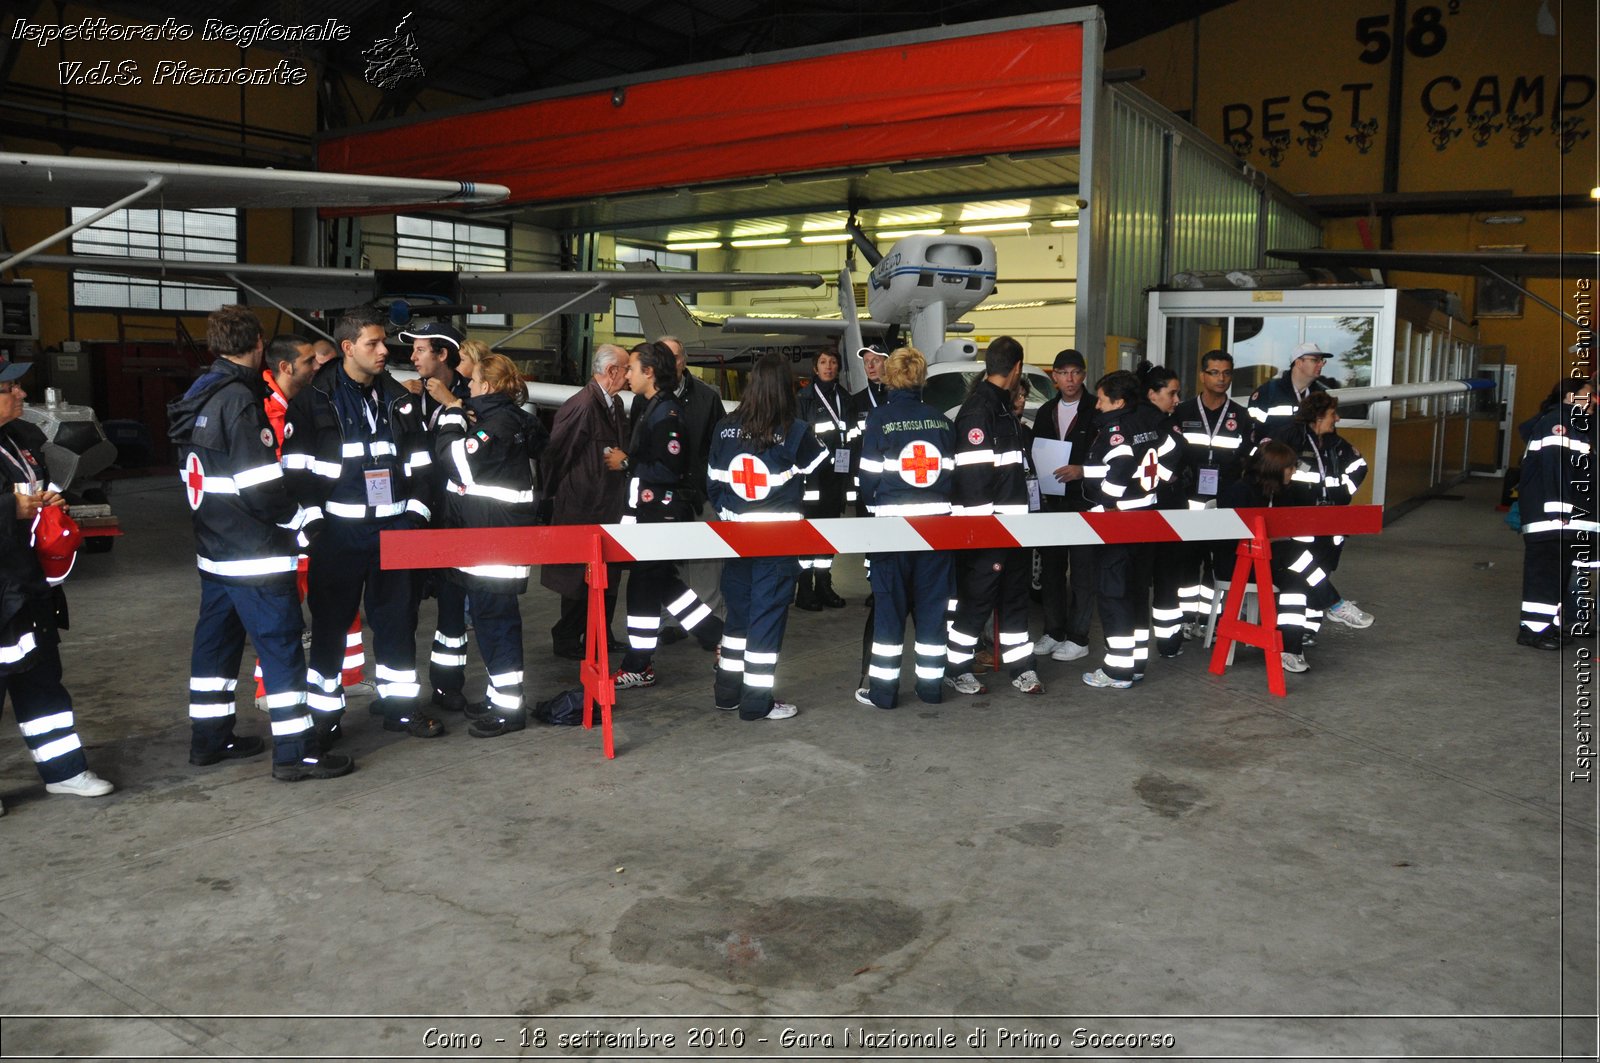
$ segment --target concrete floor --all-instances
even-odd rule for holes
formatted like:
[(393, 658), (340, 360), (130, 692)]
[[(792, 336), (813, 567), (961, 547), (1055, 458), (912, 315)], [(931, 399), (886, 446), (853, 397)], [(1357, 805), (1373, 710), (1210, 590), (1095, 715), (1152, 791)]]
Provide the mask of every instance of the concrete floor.
[[(662, 650), (659, 688), (620, 695), (617, 759), (601, 759), (598, 730), (540, 728), (491, 742), (469, 738), (461, 725), (436, 742), (386, 734), (356, 701), (347, 741), (360, 766), (348, 779), (290, 786), (270, 780), (266, 758), (197, 770), (187, 765), (186, 673), (197, 584), (181, 493), (165, 477), (119, 484), (114, 496), (128, 534), (110, 555), (85, 557), (72, 581), (66, 672), (93, 767), (120, 787), (106, 800), (46, 796), (10, 722), (0, 727), (0, 1055), (297, 1057), (770, 1055), (861, 1059), (1104, 1055), (1594, 1058), (1596, 979), (1596, 785), (1570, 783), (1576, 648), (1557, 655), (1514, 646), (1522, 549), (1492, 509), (1497, 483), (1471, 483), (1347, 548), (1339, 583), (1378, 618), (1369, 631), (1328, 628), (1284, 700), (1267, 694), (1259, 652), (1245, 649), (1227, 677), (1210, 677), (1197, 645), (1127, 693), (1082, 687), (1082, 665), (1043, 661), (1044, 698), (1011, 691), (882, 713), (853, 702), (864, 581), (855, 558), (839, 566), (847, 611), (793, 615), (778, 680), (800, 717), (748, 725), (711, 707), (710, 658), (689, 641)], [(576, 667), (546, 655), (552, 600), (536, 589), (526, 599), (530, 687), (540, 698), (574, 683)], [(1094, 1037), (1171, 1035), (1132, 1050)], [(239, 730), (267, 734), (265, 717), (245, 705)], [(644, 1050), (598, 1037), (673, 1037)], [(858, 1029), (901, 1038), (862, 1049)], [(690, 1030), (723, 1031), (698, 1048)], [(468, 690), (482, 689), (476, 652)], [(786, 1027), (811, 1043), (786, 1046)]]

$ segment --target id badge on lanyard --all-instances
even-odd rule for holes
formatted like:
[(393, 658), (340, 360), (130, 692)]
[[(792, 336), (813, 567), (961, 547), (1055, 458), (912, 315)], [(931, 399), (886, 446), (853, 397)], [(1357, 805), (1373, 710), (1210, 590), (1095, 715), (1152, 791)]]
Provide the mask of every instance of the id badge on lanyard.
[(367, 505), (375, 507), (392, 505), (394, 501), (393, 480), (392, 469), (364, 469), (364, 479)]
[(1212, 467), (1203, 467), (1198, 470), (1197, 494), (1215, 497), (1218, 493), (1219, 479), (1219, 469)]
[(1038, 478), (1034, 476), (1030, 476), (1026, 479), (1029, 513), (1035, 513), (1042, 511), (1042, 503), (1041, 490)]

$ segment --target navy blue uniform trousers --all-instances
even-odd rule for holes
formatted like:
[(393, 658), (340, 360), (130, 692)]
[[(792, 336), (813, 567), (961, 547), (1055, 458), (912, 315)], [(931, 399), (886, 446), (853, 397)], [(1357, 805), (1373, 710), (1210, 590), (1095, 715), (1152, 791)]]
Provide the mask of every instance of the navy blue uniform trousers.
[(309, 566), (307, 603), (310, 611), (312, 636), (307, 675), (308, 703), (318, 726), (326, 727), (339, 721), (345, 708), (340, 682), (346, 633), (362, 604), (373, 634), (374, 676), (381, 711), (396, 721), (414, 712), (419, 690), (415, 661), (416, 602), (412, 570), (385, 570), (380, 567), (378, 524), (329, 518), (328, 527), (313, 543)]
[(909, 553), (883, 553), (871, 555), (870, 580), (874, 594), (874, 627), (868, 674), (869, 699), (880, 708), (894, 708), (897, 703), (907, 614), (914, 617), (915, 687), (918, 697), (926, 703), (940, 704), (947, 651), (945, 620), (953, 586), (950, 556), (942, 551)]
[(69, 779), (87, 770), (87, 762), (75, 729), (70, 696), (62, 684), (62, 668), (57, 637), (51, 633), (40, 636), (38, 646), (27, 659), (31, 662), (25, 670), (0, 675), (0, 705), (8, 695), (26, 744), (43, 781), (48, 784)]
[[(291, 764), (316, 753), (306, 706), (306, 667), (301, 642), (302, 616), (294, 582), (265, 586), (240, 585), (201, 577), (201, 604), (195, 628), (190, 675), (191, 752), (202, 756), (220, 752), (233, 737), (235, 721), (235, 691), (247, 634), (259, 659), (274, 742), (274, 762)], [(332, 672), (336, 681), (343, 650), (341, 636)]]
[(793, 557), (731, 558), (725, 564), (720, 585), (727, 608), (715, 685), (715, 703), (726, 710), (737, 707), (743, 720), (763, 719), (772, 708), (776, 666), (800, 569), (798, 559)]

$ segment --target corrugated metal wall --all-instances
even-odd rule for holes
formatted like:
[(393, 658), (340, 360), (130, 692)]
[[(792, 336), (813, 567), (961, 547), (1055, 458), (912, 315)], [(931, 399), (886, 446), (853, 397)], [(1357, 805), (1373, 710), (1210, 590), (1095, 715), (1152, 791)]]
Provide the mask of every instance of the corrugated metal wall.
[(1179, 271), (1249, 268), (1258, 265), (1258, 225), (1262, 195), (1235, 167), (1230, 167), (1214, 157), (1204, 146), (1187, 137), (1176, 140), (1171, 176), (1170, 226), (1170, 256), (1165, 268), (1167, 277)]
[(1194, 128), (1126, 84), (1108, 86), (1108, 122), (1096, 136), (1112, 163), (1095, 220), (1104, 227), (1101, 260), (1093, 264), (1091, 282), (1106, 293), (1106, 330), (1109, 335), (1144, 338), (1146, 317), (1145, 290), (1161, 284), (1176, 271), (1256, 268), (1264, 265), (1262, 253), (1267, 247), (1313, 247), (1321, 245), (1321, 225), (1288, 202), (1286, 194), (1259, 187), (1236, 160)]
[[(1319, 225), (1288, 204), (1274, 197), (1268, 197), (1266, 221), (1266, 248), (1311, 248), (1321, 246), (1321, 230)], [(1282, 265), (1282, 263), (1274, 262), (1267, 265)]]
[(1112, 88), (1109, 103), (1110, 120), (1103, 143), (1109, 155), (1111, 192), (1104, 217), (1106, 260), (1098, 265), (1095, 281), (1106, 294), (1108, 334), (1122, 336), (1143, 335), (1143, 290), (1163, 273), (1165, 196), (1165, 176), (1168, 170), (1167, 131), (1154, 115), (1134, 105), (1127, 95)]

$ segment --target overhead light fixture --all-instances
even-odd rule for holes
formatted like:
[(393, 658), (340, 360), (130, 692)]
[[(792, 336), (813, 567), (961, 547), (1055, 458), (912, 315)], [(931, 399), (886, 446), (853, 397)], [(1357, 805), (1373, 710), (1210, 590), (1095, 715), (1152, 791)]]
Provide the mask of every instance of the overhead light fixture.
[(942, 212), (937, 210), (889, 211), (878, 214), (875, 224), (880, 227), (913, 226), (939, 223), (942, 219)]
[(974, 234), (1029, 230), (1033, 224), (1029, 221), (1017, 221), (1013, 222), (1001, 222), (977, 225), (961, 226), (959, 232), (965, 234)]
[(941, 235), (946, 231), (941, 228), (928, 228), (926, 229), (892, 230), (881, 230), (876, 233), (880, 238), (895, 239), (922, 235), (932, 236)]
[(724, 245), (719, 241), (690, 241), (688, 242), (670, 242), (666, 244), (667, 250), (678, 251), (704, 250), (719, 249)]
[(667, 241), (701, 241), (714, 240), (719, 237), (719, 232), (712, 230), (677, 230), (669, 231), (666, 237)]
[(1067, 218), (1054, 220), (1050, 223), (1053, 228), (1077, 228), (1080, 223), (1078, 218)]
[(843, 243), (851, 240), (851, 236), (846, 233), (833, 233), (827, 234), (806, 235), (801, 237), (801, 242), (805, 244), (818, 244)]
[(1504, 214), (1500, 215), (1493, 215), (1482, 218), (1483, 224), (1496, 225), (1514, 225), (1524, 223), (1526, 217), (1516, 214)]
[(737, 238), (744, 238), (783, 235), (789, 229), (785, 222), (764, 221), (738, 223), (730, 234)]
[(966, 222), (1009, 219), (1025, 217), (1032, 212), (1030, 202), (1025, 201), (1003, 201), (969, 204), (962, 209), (960, 220)]
[(792, 240), (787, 237), (771, 237), (773, 238), (735, 239), (730, 241), (730, 246), (737, 248), (752, 248), (782, 246), (790, 244)]
[(1600, 200), (1600, 187), (1592, 187), (1589, 194), (1591, 199)]

